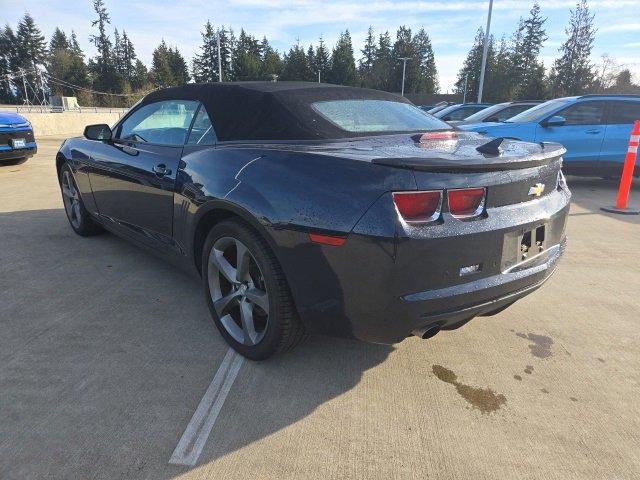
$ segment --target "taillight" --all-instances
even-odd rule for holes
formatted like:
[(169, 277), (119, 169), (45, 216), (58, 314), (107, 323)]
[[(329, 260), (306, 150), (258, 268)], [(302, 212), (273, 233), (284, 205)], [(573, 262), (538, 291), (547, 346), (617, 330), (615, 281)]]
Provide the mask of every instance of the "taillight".
[(422, 223), (431, 222), (436, 220), (440, 217), (442, 202), (442, 191), (418, 191), (416, 192), (394, 192), (393, 195), (394, 202), (399, 213), (404, 220), (408, 223)]
[(467, 189), (452, 189), (447, 191), (449, 210), (453, 217), (462, 219), (475, 217), (479, 215), (483, 212), (485, 200), (485, 188), (469, 188)]

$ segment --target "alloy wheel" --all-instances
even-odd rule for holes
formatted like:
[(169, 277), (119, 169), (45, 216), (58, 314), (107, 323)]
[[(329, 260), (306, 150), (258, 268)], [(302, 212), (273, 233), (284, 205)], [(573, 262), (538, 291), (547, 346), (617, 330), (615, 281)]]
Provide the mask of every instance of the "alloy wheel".
[(215, 241), (208, 259), (208, 278), (209, 288), (214, 308), (225, 330), (239, 343), (249, 346), (256, 345), (263, 339), (266, 332), (269, 320), (269, 299), (264, 277), (254, 257), (244, 243), (235, 238), (229, 237), (221, 237)]
[(82, 220), (82, 216), (79, 195), (71, 175), (67, 169), (63, 172), (61, 184), (64, 204), (66, 212), (70, 222), (75, 229), (79, 229)]

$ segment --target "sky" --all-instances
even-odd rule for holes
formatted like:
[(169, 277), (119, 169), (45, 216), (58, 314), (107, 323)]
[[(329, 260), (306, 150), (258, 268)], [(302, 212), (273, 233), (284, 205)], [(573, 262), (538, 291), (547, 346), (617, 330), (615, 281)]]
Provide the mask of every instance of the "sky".
[[(478, 28), (486, 26), (488, 0), (265, 0), (153, 0), (104, 0), (111, 16), (111, 27), (126, 30), (143, 62), (150, 65), (152, 52), (163, 38), (171, 46), (177, 46), (188, 61), (197, 53), (201, 39), (200, 33), (207, 18), (216, 26), (232, 27), (237, 32), (242, 28), (259, 38), (266, 36), (281, 53), (298, 41), (306, 48), (310, 43), (317, 44), (320, 34), (331, 47), (342, 31), (348, 29), (352, 36), (357, 60), (369, 26), (373, 26), (377, 34), (388, 30), (394, 39), (397, 26), (404, 25), (416, 30), (424, 26), (433, 43), (442, 93), (450, 91)], [(606, 53), (633, 71), (636, 82), (640, 80), (640, 0), (590, 0), (589, 4), (598, 29), (593, 54), (593, 61), (598, 64)], [(95, 18), (91, 0), (0, 0), (0, 24), (8, 23), (14, 27), (27, 10), (48, 39), (57, 25), (67, 32), (75, 30), (82, 48), (89, 57), (96, 53), (88, 39), (93, 30), (91, 20)], [(575, 6), (576, 0), (539, 0), (543, 15), (548, 19), (546, 25), (548, 39), (541, 53), (546, 67), (550, 67), (564, 39), (570, 9)], [(520, 17), (526, 17), (533, 0), (494, 0), (491, 31), (496, 37), (511, 36)]]

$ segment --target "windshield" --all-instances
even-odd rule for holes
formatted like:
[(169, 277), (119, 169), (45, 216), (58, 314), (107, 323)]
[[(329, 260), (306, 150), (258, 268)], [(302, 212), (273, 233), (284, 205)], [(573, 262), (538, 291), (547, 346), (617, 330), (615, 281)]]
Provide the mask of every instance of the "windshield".
[(486, 118), (490, 117), (504, 109), (506, 107), (510, 105), (509, 102), (497, 104), (479, 111), (467, 117), (465, 120), (466, 123), (470, 123), (481, 122)]
[(337, 100), (316, 102), (311, 104), (314, 110), (327, 120), (341, 129), (350, 132), (365, 134), (387, 132), (407, 132), (451, 129), (449, 125), (425, 113), (418, 108), (410, 104), (385, 100), (374, 100), (370, 99), (360, 100)]
[(524, 123), (537, 121), (559, 108), (570, 102), (570, 99), (554, 99), (538, 105), (508, 119), (504, 122), (513, 123)]
[(440, 118), (450, 112), (462, 106), (462, 104), (455, 104), (444, 108), (434, 113), (437, 113), (437, 117)]

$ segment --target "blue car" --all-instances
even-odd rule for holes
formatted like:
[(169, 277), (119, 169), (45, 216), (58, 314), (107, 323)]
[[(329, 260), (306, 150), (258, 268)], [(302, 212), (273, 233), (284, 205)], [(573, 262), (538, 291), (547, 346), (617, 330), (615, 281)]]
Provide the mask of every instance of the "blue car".
[(492, 105), (493, 104), (477, 103), (464, 103), (462, 104), (454, 104), (433, 113), (434, 116), (444, 121), (459, 121), (464, 120), (468, 117)]
[[(564, 157), (564, 169), (566, 173), (603, 176), (619, 175), (627, 150), (633, 122), (640, 119), (640, 95), (585, 95), (555, 99), (538, 105), (501, 123), (481, 123), (462, 125), (457, 128), (485, 134), (491, 137), (501, 137), (532, 142), (553, 141), (561, 144), (568, 150)], [(637, 167), (636, 174), (640, 171)]]
[(0, 164), (4, 162), (12, 162), (24, 160), (34, 155), (37, 151), (37, 146), (35, 141), (33, 129), (29, 121), (17, 113), (7, 112), (0, 112)]

